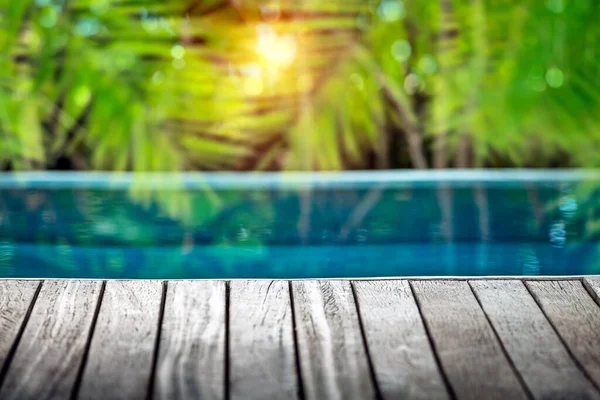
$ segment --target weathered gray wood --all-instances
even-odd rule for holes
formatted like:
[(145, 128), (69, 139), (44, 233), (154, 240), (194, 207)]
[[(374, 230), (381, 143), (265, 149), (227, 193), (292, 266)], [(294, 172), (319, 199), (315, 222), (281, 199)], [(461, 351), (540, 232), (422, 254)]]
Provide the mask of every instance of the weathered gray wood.
[(184, 399), (220, 399), (224, 397), (225, 389), (225, 342), (226, 304), (225, 281), (175, 281), (168, 283), (157, 366), (154, 398), (167, 400)]
[[(524, 391), (504, 354), (502, 345), (536, 399), (597, 398), (600, 374), (600, 278), (586, 278), (582, 280), (527, 282), (535, 301), (519, 281), (413, 281), (420, 311), (416, 306), (405, 281), (362, 281), (354, 283), (364, 330), (380, 392), (384, 398), (444, 398), (444, 386), (425, 334), (430, 333), (445, 375), (458, 399), (524, 398)], [(231, 285), (229, 342), (231, 398), (296, 398), (299, 387), (294, 351), (293, 314), (295, 309), (300, 365), (307, 399), (341, 398), (373, 398), (375, 393), (349, 281), (302, 281), (293, 283), (294, 300), (291, 304), (288, 282), (236, 281)], [(225, 393), (226, 313), (225, 284), (213, 281), (169, 282), (158, 355), (155, 352), (162, 291), (160, 281), (108, 282), (79, 389), (80, 398), (145, 398), (150, 387), (153, 356), (158, 356), (154, 396), (158, 398), (223, 398)], [(81, 368), (102, 285), (99, 281), (45, 281), (34, 307), (30, 308), (38, 286), (38, 281), (0, 281), (0, 362), (4, 362), (17, 336), (21, 336), (0, 389), (0, 399), (69, 398)], [(469, 283), (485, 311), (485, 315), (470, 290)], [(419, 318), (419, 311), (425, 317), (425, 328)]]
[(229, 346), (229, 364), (230, 368), (229, 385), (231, 399), (293, 399), (297, 397), (298, 387), (295, 365), (295, 355), (290, 297), (287, 281), (232, 281), (230, 285)]
[(430, 333), (443, 368), (457, 397), (461, 399), (523, 399), (527, 398), (524, 390), (504, 354), (496, 336), (466, 281), (414, 281), (412, 284), (425, 321)]
[(524, 285), (520, 280), (508, 280), (506, 281), (470, 281), (471, 285), (511, 359), (535, 398), (540, 399), (596, 399), (600, 397), (591, 383), (578, 368), (552, 327)]
[(349, 281), (295, 281), (292, 282), (299, 357), (305, 397), (309, 399), (368, 399), (374, 397), (374, 390), (371, 379), (367, 357), (351, 288)]
[(8, 355), (23, 325), (26, 316), (41, 281), (2, 280), (0, 283), (0, 370), (4, 365)]
[(0, 393), (0, 399), (64, 399), (70, 397), (85, 351), (102, 283), (98, 281), (61, 281), (44, 282), (18, 346)]
[(355, 290), (371, 359), (380, 391), (384, 399), (449, 399), (447, 390), (439, 371), (418, 309), (407, 281), (393, 280), (383, 280), (381, 281), (357, 281), (353, 283)]
[(106, 286), (89, 352), (79, 393), (79, 399), (142, 399), (146, 397), (150, 378), (158, 324), (162, 291), (162, 282), (137, 280), (135, 281), (109, 281)]
[(586, 277), (583, 281), (584, 285), (590, 294), (594, 299), (596, 303), (600, 305), (600, 277), (595, 276), (597, 277)]
[(584, 287), (581, 281), (528, 281), (526, 284), (542, 309), (576, 359), (587, 372), (596, 385), (600, 387), (600, 309)]

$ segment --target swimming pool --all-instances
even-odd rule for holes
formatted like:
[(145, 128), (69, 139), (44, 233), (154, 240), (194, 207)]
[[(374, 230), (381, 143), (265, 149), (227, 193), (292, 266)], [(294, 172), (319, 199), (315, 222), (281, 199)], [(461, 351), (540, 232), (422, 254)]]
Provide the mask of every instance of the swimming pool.
[(473, 171), (445, 172), (374, 172), (261, 174), (158, 174), (140, 175), (97, 173), (37, 173), (0, 175), (0, 277), (47, 278), (145, 278), (168, 279), (215, 278), (310, 278), (333, 277), (542, 275), (576, 275), (600, 273), (598, 238), (600, 234), (600, 172), (592, 171)]

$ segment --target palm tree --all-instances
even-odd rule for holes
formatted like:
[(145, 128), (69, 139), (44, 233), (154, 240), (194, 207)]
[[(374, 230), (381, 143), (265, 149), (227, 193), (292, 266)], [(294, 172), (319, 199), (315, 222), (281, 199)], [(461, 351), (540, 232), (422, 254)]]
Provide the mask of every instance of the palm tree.
[(600, 5), (592, 1), (447, 0), (420, 2), (397, 0), (358, 1), (276, 0), (168, 0), (0, 0), (0, 166), (4, 169), (99, 169), (145, 171), (195, 169), (203, 170), (393, 168), (533, 166), (597, 166), (600, 143), (600, 85), (596, 82), (600, 66), (598, 54)]

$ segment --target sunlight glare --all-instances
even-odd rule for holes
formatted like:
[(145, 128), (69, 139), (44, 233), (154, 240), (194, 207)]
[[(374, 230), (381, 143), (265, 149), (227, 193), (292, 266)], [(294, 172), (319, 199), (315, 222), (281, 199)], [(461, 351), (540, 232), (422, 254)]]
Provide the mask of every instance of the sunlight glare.
[(258, 35), (258, 39), (255, 47), (255, 51), (264, 58), (265, 62), (271, 67), (276, 68), (285, 68), (292, 64), (296, 55), (296, 50), (297, 46), (296, 39), (292, 34), (278, 35), (270, 25), (262, 24), (257, 27)]

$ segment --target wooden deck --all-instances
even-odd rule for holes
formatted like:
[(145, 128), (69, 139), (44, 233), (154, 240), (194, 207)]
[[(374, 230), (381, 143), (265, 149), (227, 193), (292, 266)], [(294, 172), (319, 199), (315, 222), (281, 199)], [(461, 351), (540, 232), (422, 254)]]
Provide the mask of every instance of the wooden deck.
[(600, 277), (566, 280), (381, 280), (345, 281), (341, 280), (269, 281), (65, 281), (0, 281), (0, 399), (295, 399), (600, 399)]

